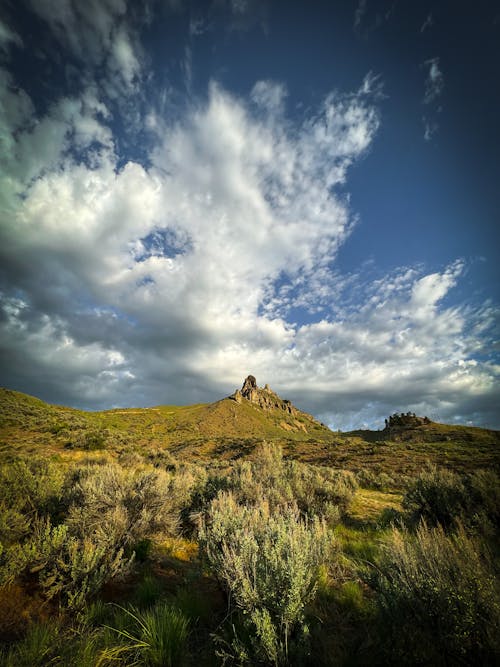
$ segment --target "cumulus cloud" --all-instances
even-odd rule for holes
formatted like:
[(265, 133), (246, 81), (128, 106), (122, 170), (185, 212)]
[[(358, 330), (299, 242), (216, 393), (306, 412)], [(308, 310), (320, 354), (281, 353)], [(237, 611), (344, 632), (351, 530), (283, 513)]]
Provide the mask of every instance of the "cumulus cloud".
[[(367, 82), (352, 94), (328, 93), (317, 109), (298, 122), (287, 117), (287, 88), (276, 82), (258, 81), (246, 97), (238, 97), (212, 82), (205, 102), (194, 101), (175, 121), (151, 110), (155, 143), (144, 164), (119, 157), (110, 112), (98, 87), (89, 84), (78, 97), (62, 97), (39, 118), (30, 97), (3, 71), (1, 134), (4, 148), (0, 237), (0, 340), (4, 384), (38, 393), (49, 400), (89, 407), (212, 400), (232, 391), (249, 371), (337, 428), (374, 422), (392, 409), (437, 406), (449, 417), (474, 413), (474, 406), (488, 401), (498, 382), (498, 370), (483, 358), (480, 342), (495, 316), (491, 308), (478, 311), (442, 305), (465, 269), (462, 261), (430, 273), (410, 267), (367, 283), (360, 275), (342, 276), (335, 269), (336, 253), (355, 223), (346, 197), (339, 194), (353, 163), (369, 150), (380, 123)], [(126, 47), (116, 57), (132, 85), (138, 65)], [(107, 62), (119, 33), (109, 36), (103, 16), (98, 30), (109, 37)], [(294, 316), (300, 310), (310, 318)]]
[[(44, 332), (53, 331), (39, 317), (58, 318), (58, 330), (65, 327), (63, 337), (75, 344), (102, 344), (97, 331), (95, 340), (81, 340), (93, 329), (81, 324), (91, 318), (95, 305), (116, 314), (122, 330), (112, 345), (124, 345), (134, 357), (137, 336), (155, 340), (152, 356), (182, 350), (185, 362), (203, 376), (202, 359), (207, 348), (219, 356), (218, 347), (232, 341), (233, 348), (279, 346), (293, 335), (288, 324), (278, 318), (271, 319), (257, 313), (265, 290), (280, 273), (306, 275), (331, 261), (350, 224), (347, 208), (333, 195), (333, 188), (344, 181), (351, 162), (368, 148), (378, 123), (375, 111), (358, 96), (328, 95), (315, 116), (289, 129), (280, 100), (284, 95), (283, 87), (266, 82), (253, 88), (252, 107), (213, 84), (206, 106), (193, 108), (182, 122), (159, 128), (161, 140), (151, 157), (152, 167), (148, 170), (133, 161), (118, 170), (111, 133), (105, 122), (107, 109), (89, 93), (79, 100), (63, 99), (36, 123), (29, 121), (29, 98), (21, 91), (12, 92), (12, 106), (25, 106), (26, 123), (13, 141), (7, 167), (11, 172), (10, 188), (23, 196), (2, 233), (7, 283), (13, 276), (24, 297), (22, 313)], [(14, 118), (7, 117), (5, 131), (12, 134)], [(39, 146), (31, 154), (24, 146)], [(13, 328), (8, 317), (5, 326)]]
[[(364, 420), (367, 425), (381, 421), (381, 415), (398, 410), (414, 409), (435, 418), (464, 421), (472, 399), (482, 399), (489, 408), (482, 414), (482, 422), (495, 423), (494, 397), (498, 392), (498, 370), (491, 361), (476, 362), (475, 355), (488, 357), (490, 351), (485, 341), (481, 342), (480, 329), (493, 326), (499, 312), (491, 307), (478, 308), (474, 311), (466, 307), (442, 305), (443, 299), (449, 295), (464, 269), (463, 262), (457, 262), (438, 273), (427, 274), (414, 270), (403, 270), (369, 285), (361, 284), (357, 286), (358, 305), (347, 305), (342, 317), (297, 328), (295, 354), (317, 369), (310, 389), (314, 404), (324, 420), (343, 428), (353, 428)], [(295, 397), (299, 391), (297, 386), (292, 393)], [(303, 368), (306, 378), (309, 369)]]

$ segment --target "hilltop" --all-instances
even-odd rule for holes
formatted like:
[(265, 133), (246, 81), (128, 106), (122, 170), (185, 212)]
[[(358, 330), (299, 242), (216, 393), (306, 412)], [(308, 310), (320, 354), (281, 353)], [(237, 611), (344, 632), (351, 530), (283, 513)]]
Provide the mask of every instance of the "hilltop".
[(430, 461), (458, 470), (468, 470), (483, 467), (500, 466), (500, 432), (475, 427), (440, 424), (411, 414), (390, 416), (384, 429), (376, 431), (360, 430), (343, 433), (335, 432), (273, 391), (269, 386), (258, 387), (255, 377), (250, 375), (234, 393), (213, 403), (182, 406), (166, 405), (144, 408), (115, 409), (96, 412), (89, 412), (61, 406), (50, 405), (37, 398), (8, 389), (0, 389), (0, 462), (20, 456), (42, 454), (70, 460), (77, 459), (89, 452), (98, 451), (109, 457), (118, 457), (129, 453), (149, 457), (168, 454), (174, 462), (201, 460), (211, 461), (236, 459), (251, 454), (258, 443), (265, 441), (280, 444), (288, 456), (307, 462), (346, 468), (356, 471), (364, 469), (411, 474)]
[(97, 412), (88, 412), (66, 407), (50, 405), (36, 398), (7, 389), (0, 389), (0, 439), (4, 451), (8, 440), (11, 445), (30, 445), (53, 450), (118, 448), (128, 445), (150, 449), (165, 448), (173, 451), (188, 450), (208, 453), (230, 441), (233, 445), (265, 440), (309, 441), (322, 442), (331, 440), (333, 432), (310, 415), (293, 406), (290, 401), (281, 398), (267, 386), (261, 390), (252, 375), (245, 380), (242, 389), (214, 403), (183, 406), (168, 405), (143, 408), (115, 409)]

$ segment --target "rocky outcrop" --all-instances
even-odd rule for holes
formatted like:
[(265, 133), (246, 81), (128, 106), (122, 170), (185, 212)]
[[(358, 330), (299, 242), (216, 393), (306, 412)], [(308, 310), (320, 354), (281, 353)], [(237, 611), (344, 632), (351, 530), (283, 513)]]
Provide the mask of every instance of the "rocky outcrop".
[(259, 388), (254, 375), (249, 375), (244, 382), (241, 390), (237, 390), (229, 397), (239, 403), (246, 400), (266, 410), (272, 410), (276, 409), (281, 410), (293, 416), (299, 415), (299, 411), (295, 408), (289, 400), (282, 399), (266, 384), (264, 388)]
[(430, 424), (431, 422), (428, 417), (420, 417), (411, 412), (405, 413), (395, 413), (385, 420), (385, 430), (394, 429), (409, 429)]
[(250, 374), (243, 383), (242, 388), (237, 390), (228, 398), (235, 401), (240, 404), (248, 402), (256, 407), (275, 414), (273, 416), (276, 420), (276, 424), (285, 431), (309, 433), (318, 429), (318, 427), (327, 428), (321, 424), (312, 416), (299, 410), (292, 404), (290, 400), (280, 398), (267, 384), (262, 388), (258, 387), (255, 377)]

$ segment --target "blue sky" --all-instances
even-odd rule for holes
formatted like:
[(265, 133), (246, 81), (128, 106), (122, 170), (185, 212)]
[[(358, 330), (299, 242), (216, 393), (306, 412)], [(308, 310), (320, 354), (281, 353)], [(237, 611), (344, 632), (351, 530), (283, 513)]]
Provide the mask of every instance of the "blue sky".
[(334, 428), (381, 427), (388, 413), (411, 410), (439, 420), (500, 427), (498, 336), (499, 268), (498, 188), (500, 39), (500, 10), (492, 2), (477, 2), (470, 8), (451, 2), (273, 2), (262, 0), (214, 0), (210, 2), (98, 0), (6, 0), (0, 10), (0, 291), (1, 384), (58, 403), (93, 409), (215, 400), (232, 392), (249, 372)]

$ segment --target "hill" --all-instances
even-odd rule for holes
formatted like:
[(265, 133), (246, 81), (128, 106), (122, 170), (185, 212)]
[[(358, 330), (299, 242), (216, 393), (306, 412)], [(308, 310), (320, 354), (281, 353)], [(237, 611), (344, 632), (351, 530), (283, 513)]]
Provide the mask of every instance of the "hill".
[(150, 449), (165, 448), (176, 452), (186, 448), (205, 450), (215, 443), (272, 440), (306, 441), (329, 441), (333, 434), (327, 427), (281, 398), (267, 386), (263, 389), (258, 388), (254, 378), (248, 377), (241, 391), (213, 403), (184, 406), (159, 406), (147, 408), (116, 409), (98, 412), (88, 412), (60, 406), (49, 405), (39, 399), (8, 389), (0, 389), (0, 441), (2, 450), (19, 447), (54, 451), (62, 449), (119, 449), (127, 445)]
[(411, 474), (430, 461), (458, 470), (500, 466), (500, 432), (473, 427), (441, 424), (419, 418), (401, 423), (392, 416), (385, 429), (378, 431), (359, 430), (345, 433), (334, 432), (311, 416), (280, 397), (270, 387), (259, 388), (254, 377), (249, 375), (240, 390), (214, 403), (185, 406), (162, 406), (88, 412), (66, 407), (50, 405), (36, 398), (8, 389), (0, 389), (0, 461), (26, 455), (43, 454), (69, 460), (81, 458), (87, 452), (99, 451), (104, 455), (115, 458), (129, 453), (150, 457), (168, 453), (174, 462), (201, 460), (230, 460), (251, 454), (256, 444), (264, 440), (281, 444), (286, 454), (306, 462), (337, 466), (357, 471), (367, 469), (376, 472)]

